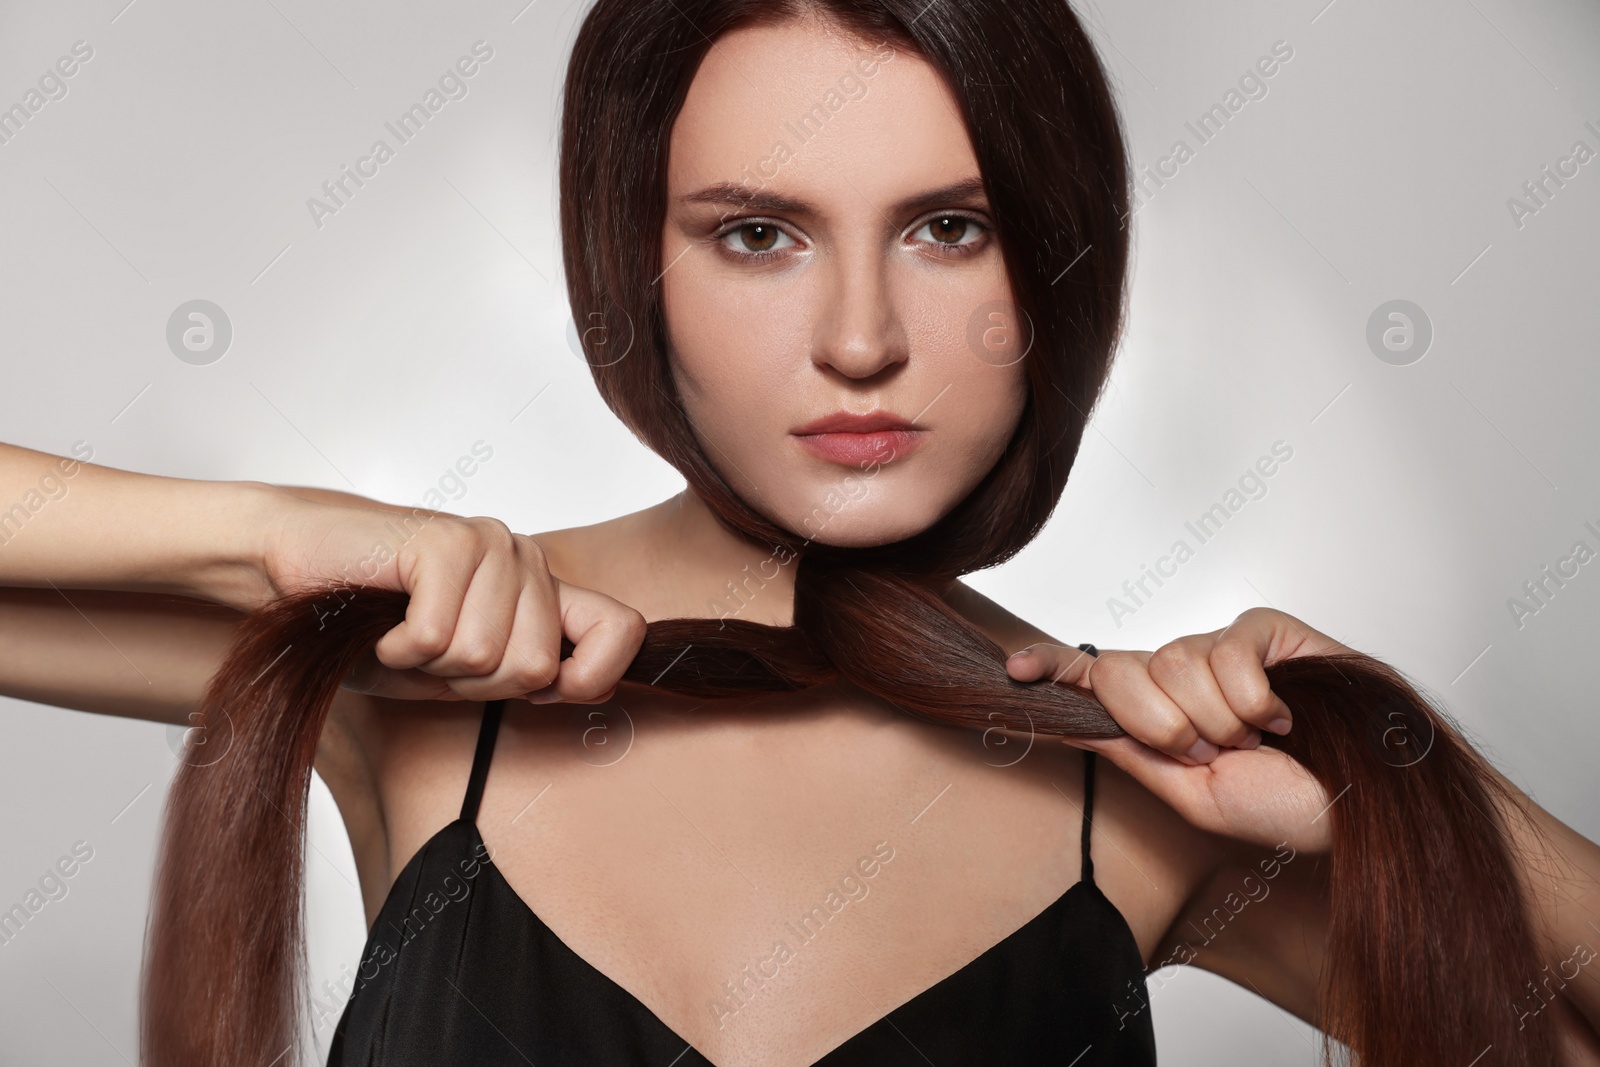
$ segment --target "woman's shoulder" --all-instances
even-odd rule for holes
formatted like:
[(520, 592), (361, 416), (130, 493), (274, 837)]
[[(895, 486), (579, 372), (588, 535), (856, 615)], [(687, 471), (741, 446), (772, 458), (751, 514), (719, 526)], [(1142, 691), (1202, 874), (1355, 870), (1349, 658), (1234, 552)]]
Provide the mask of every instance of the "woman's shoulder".
[(531, 534), (544, 553), (546, 567), (552, 576), (571, 585), (600, 592), (645, 614), (648, 619), (676, 614), (679, 601), (663, 580), (663, 575), (677, 569), (661, 554), (661, 548), (649, 534), (650, 515), (658, 506), (585, 525), (560, 528)]
[[(338, 807), (349, 837), (370, 921), (400, 866), (419, 843), (456, 809), (472, 757), (483, 706), (480, 702), (401, 700), (342, 689), (337, 692), (319, 739), (315, 767)], [(548, 571), (562, 581), (603, 592), (631, 605), (635, 581), (625, 568), (645, 547), (639, 531), (639, 512), (584, 526), (563, 528), (531, 535), (544, 552)]]

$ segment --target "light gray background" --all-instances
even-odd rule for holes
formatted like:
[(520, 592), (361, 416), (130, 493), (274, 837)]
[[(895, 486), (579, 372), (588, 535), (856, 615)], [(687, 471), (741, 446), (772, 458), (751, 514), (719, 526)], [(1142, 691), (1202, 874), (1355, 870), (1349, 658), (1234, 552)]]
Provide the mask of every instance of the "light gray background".
[[(1136, 264), (1128, 338), (1054, 523), (1020, 558), (972, 583), (1062, 639), (1138, 649), (1224, 625), (1249, 605), (1273, 605), (1397, 666), (1438, 696), (1518, 784), (1585, 835), (1600, 837), (1593, 637), (1600, 618), (1600, 563), (1591, 563), (1519, 628), (1507, 600), (1600, 524), (1595, 422), (1600, 161), (1590, 162), (1519, 228), (1507, 200), (1581, 141), (1599, 151), (1600, 9), (1589, 0), (1313, 0), (1210, 3), (1106, 0), (1083, 9), (1117, 80), (1137, 164), (1154, 164), (1180, 137), (1197, 151), (1136, 215)], [(0, 439), (64, 454), (81, 439), (100, 463), (173, 475), (319, 484), (412, 504), (479, 438), (495, 451), (451, 510), (495, 515), (528, 532), (599, 520), (661, 500), (682, 482), (606, 412), (568, 342), (554, 203), (556, 93), (582, 6), (567, 0), (328, 5), (299, 0), (11, 3), (0, 6), (0, 106), (10, 106), (78, 39), (95, 55), (0, 153), (0, 309), (5, 357)], [(75, 840), (91, 842), (95, 857), (0, 955), (0, 1064), (120, 1064), (136, 1059), (134, 992), (159, 811), (174, 762), (164, 727), (0, 700), (0, 904), (10, 907)], [(1152, 981), (1163, 1064), (1314, 1063), (1313, 1032), (1248, 991), (1188, 968)], [(317, 782), (309, 873), (314, 984), (356, 960), (365, 933), (343, 826)], [(495, 56), (336, 216), (315, 227), (305, 202), (377, 137), (480, 38)], [(1150, 600), (1119, 621), (1107, 603), (1160, 556), (1279, 439), (1294, 455)], [(164, 338), (170, 312), (197, 297), (220, 304), (235, 330), (225, 357), (201, 367), (175, 359)], [(1393, 298), (1419, 304), (1436, 331), (1430, 351), (1406, 367), (1379, 361), (1365, 340), (1369, 315)], [(1208, 144), (1187, 128), (1280, 40), (1295, 54)]]

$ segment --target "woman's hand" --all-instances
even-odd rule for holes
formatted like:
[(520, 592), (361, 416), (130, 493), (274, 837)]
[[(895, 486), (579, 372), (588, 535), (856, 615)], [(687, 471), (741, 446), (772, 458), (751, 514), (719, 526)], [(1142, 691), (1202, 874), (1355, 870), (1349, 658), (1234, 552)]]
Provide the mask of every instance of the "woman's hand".
[(1251, 608), (1222, 630), (1179, 638), (1151, 652), (1104, 650), (1096, 658), (1075, 648), (1040, 643), (1023, 650), (1006, 661), (1009, 675), (1020, 682), (1045, 678), (1090, 689), (1129, 736), (1106, 740), (1070, 738), (1068, 743), (1101, 752), (1193, 824), (1205, 830), (1271, 847), (1287, 841), (1296, 848), (1319, 852), (1330, 847), (1329, 821), (1321, 816), (1333, 799), (1295, 760), (1275, 748), (1260, 747), (1261, 728), (1284, 735), (1292, 726), (1291, 710), (1269, 689), (1264, 666), (1299, 656), (1352, 650), (1290, 616), (1272, 609)]
[[(533, 703), (596, 703), (609, 699), (643, 642), (646, 621), (638, 611), (598, 592), (568, 584), (550, 574), (543, 549), (533, 537), (514, 533), (500, 520), (392, 507), (349, 495), (289, 489), (278, 503), (261, 555), (263, 579), (251, 602), (237, 605), (247, 611), (280, 596), (331, 583), (401, 590), (412, 596), (403, 622), (381, 638), (372, 653), (345, 679), (345, 686), (362, 692), (411, 699), (526, 699)], [(560, 659), (562, 636), (574, 642), (572, 656)]]

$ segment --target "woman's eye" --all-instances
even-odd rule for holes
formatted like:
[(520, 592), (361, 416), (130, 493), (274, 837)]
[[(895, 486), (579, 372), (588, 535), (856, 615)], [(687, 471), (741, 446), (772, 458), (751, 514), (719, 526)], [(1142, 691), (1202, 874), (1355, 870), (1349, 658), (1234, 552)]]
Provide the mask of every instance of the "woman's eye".
[(914, 232), (913, 236), (927, 231), (929, 242), (949, 249), (964, 249), (979, 242), (987, 228), (984, 224), (973, 218), (964, 215), (949, 214), (934, 217)]
[[(796, 244), (795, 240), (770, 222), (748, 222), (740, 225), (718, 237), (730, 251), (747, 258), (766, 256)], [(779, 242), (788, 241), (787, 245)]]

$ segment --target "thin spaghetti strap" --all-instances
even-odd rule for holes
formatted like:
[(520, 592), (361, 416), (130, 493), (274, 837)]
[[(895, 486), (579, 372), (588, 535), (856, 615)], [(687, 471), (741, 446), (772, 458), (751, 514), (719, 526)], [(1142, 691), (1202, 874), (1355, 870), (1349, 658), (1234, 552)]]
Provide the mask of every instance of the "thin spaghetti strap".
[(482, 719), (471, 772), (460, 815), (461, 820), (475, 822), (482, 796), (505, 701), (495, 700), (486, 703)]
[(1084, 795), (1081, 840), (1081, 880), (1093, 884), (1093, 863), (1091, 853), (1091, 833), (1096, 755), (1093, 750), (1084, 750), (1085, 754), (1083, 786)]
[[(1081, 834), (1081, 881), (1093, 884), (1093, 865), (1091, 853), (1091, 833), (1096, 757), (1096, 751), (1084, 749), (1085, 755), (1083, 782), (1083, 818)], [(1098, 651), (1091, 643), (1084, 643), (1077, 646), (1080, 650), (1097, 657)]]

